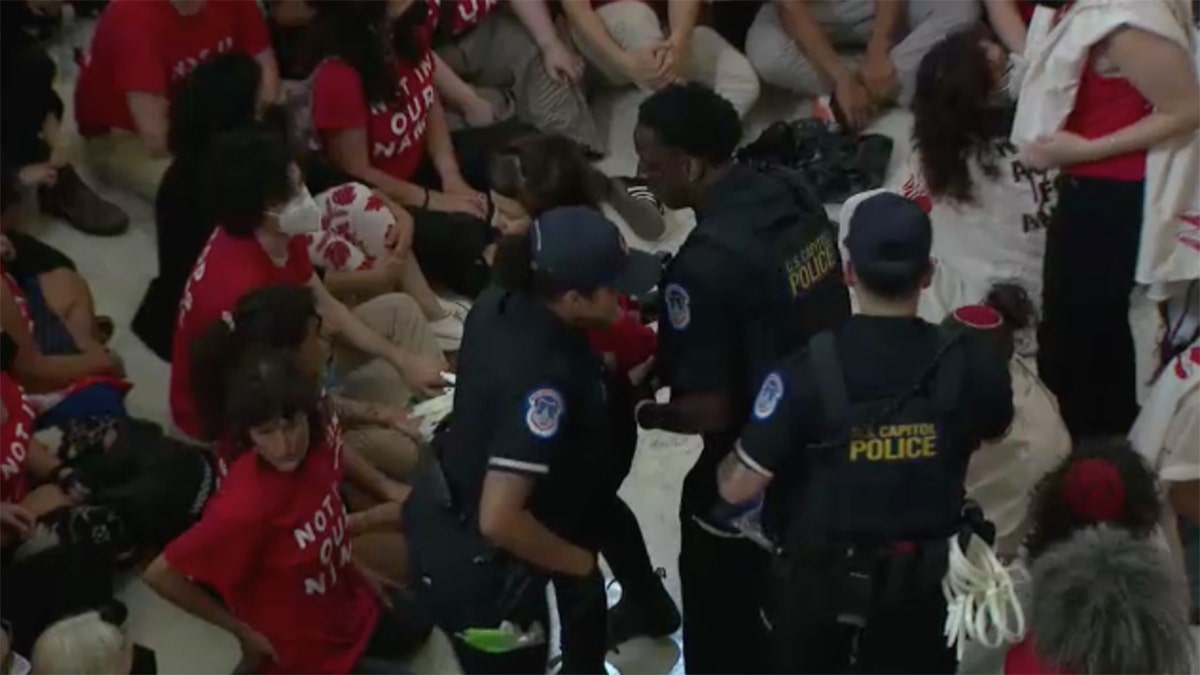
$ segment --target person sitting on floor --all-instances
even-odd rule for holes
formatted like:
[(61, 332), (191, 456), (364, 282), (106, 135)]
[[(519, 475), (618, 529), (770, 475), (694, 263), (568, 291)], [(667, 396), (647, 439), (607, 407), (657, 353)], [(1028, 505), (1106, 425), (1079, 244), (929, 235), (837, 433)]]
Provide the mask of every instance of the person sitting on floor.
[[(435, 85), (447, 106), (456, 110), (470, 127), (486, 126), (513, 116), (543, 131), (564, 134), (597, 156), (607, 154), (581, 87), (584, 62), (559, 36), (550, 13), (547, 0), (520, 0), (504, 3), (499, 0), (450, 0), (440, 3), (435, 38), (436, 56)], [(507, 6), (513, 16), (502, 11)]]
[[(976, 1), (896, 0), (881, 3), (874, 0), (772, 0), (761, 7), (746, 39), (748, 57), (765, 82), (805, 96), (833, 95), (835, 112), (853, 131), (867, 126), (881, 109), (896, 101), (907, 106), (915, 96), (917, 71), (920, 61), (936, 42), (948, 34), (974, 24), (981, 13)], [(858, 65), (839, 50), (862, 50), (865, 46), (865, 56)]]
[(456, 130), (452, 135), (434, 83), (435, 61), (431, 36), (436, 23), (436, 8), (425, 0), (395, 0), (385, 3), (362, 0), (314, 0), (316, 15), (312, 25), (321, 60), (312, 77), (312, 121), (323, 152), (334, 165), (414, 211), (414, 250), (425, 274), (433, 282), (471, 299), (487, 285), (489, 275), (482, 253), (494, 242), (486, 220), (490, 209), (486, 195), (488, 155), (509, 140), (532, 130), (514, 119), (482, 128)]
[(607, 83), (618, 86), (632, 84), (644, 90), (653, 91), (679, 81), (694, 79), (702, 82), (730, 101), (740, 116), (745, 117), (758, 99), (760, 88), (759, 78), (749, 60), (710, 27), (698, 25), (703, 5), (699, 0), (672, 0), (668, 3), (646, 1), (572, 0), (561, 3), (574, 42), (587, 61), (599, 71)]
[(185, 611), (231, 633), (239, 642), (242, 657), (238, 672), (287, 673), (403, 672), (401, 660), (429, 636), (431, 625), (404, 607), (404, 596), (388, 591), (382, 576), (356, 559), (340, 487), (350, 464), (333, 415), (321, 401), (319, 389), (290, 353), (266, 347), (233, 356), (225, 366), (221, 389), (202, 398), (222, 401), (220, 408), (202, 410), (218, 416), (203, 423), (231, 441), (228, 472), (197, 523), (167, 546), (145, 571), (143, 579), (156, 592)]
[(123, 210), (99, 196), (81, 178), (70, 161), (67, 138), (62, 127), (65, 105), (53, 86), (57, 68), (34, 30), (51, 22), (56, 25), (61, 23), (62, 2), (34, 2), (27, 0), (0, 3), (0, 95), (6, 102), (5, 114), (0, 118), (0, 144), (6, 159), (14, 163), (23, 186), (39, 188), (42, 208), (51, 215), (62, 218), (81, 232), (98, 235), (117, 235), (127, 230), (129, 217)]
[[(170, 107), (169, 145), (174, 158), (163, 179), (156, 201), (156, 220), (159, 274), (149, 285), (131, 325), (136, 335), (161, 358), (170, 361), (178, 307), (194, 263), (217, 225), (207, 218), (201, 172), (204, 153), (220, 133), (255, 125), (260, 113), (262, 74), (260, 65), (248, 55), (235, 52), (224, 54), (200, 64), (177, 85)], [(313, 259), (326, 268), (326, 285), (337, 295), (353, 290), (362, 300), (405, 287), (421, 305), (443, 349), (454, 348), (461, 337), (461, 322), (447, 312), (429, 289), (406, 246), (391, 248), (387, 263), (363, 271), (346, 263), (352, 254), (340, 259), (337, 254), (332, 240), (359, 241), (355, 236), (343, 236), (332, 233), (372, 208), (372, 214), (393, 226), (396, 245), (411, 239), (411, 218), (401, 207), (353, 182), (353, 178), (326, 163), (320, 155), (310, 152), (299, 155), (306, 185), (323, 209), (322, 234), (308, 236)], [(349, 190), (352, 198), (339, 205), (333, 198)]]
[(935, 45), (921, 61), (912, 105), (914, 150), (902, 192), (928, 212), (935, 231), (933, 254), (938, 260), (930, 292), (921, 294), (921, 315), (935, 321), (956, 307), (981, 301), (995, 283), (1016, 283), (1033, 302), (1034, 313), (1017, 349), (1025, 356), (1033, 356), (1037, 350), (1036, 327), (1041, 308), (1043, 263), (1046, 247), (1046, 232), (1057, 205), (1056, 171), (1041, 171), (1028, 166), (1018, 158), (1016, 147), (1009, 141), (1015, 105), (1008, 91), (1009, 72), (1003, 48), (983, 29), (975, 28), (952, 35)]
[(173, 421), (186, 434), (196, 438), (203, 434), (191, 393), (190, 343), (206, 328), (232, 310), (243, 295), (266, 285), (287, 284), (312, 287), (322, 319), (344, 348), (336, 355), (337, 374), (348, 378), (346, 390), (365, 399), (407, 403), (412, 394), (440, 388), (447, 365), (418, 306), (410, 297), (393, 293), (377, 297), (351, 310), (332, 296), (314, 271), (303, 235), (319, 231), (321, 211), (302, 182), (300, 172), (283, 137), (271, 131), (250, 127), (226, 133), (213, 144), (201, 173), (210, 199), (207, 205), (212, 222), (220, 223), (196, 262), (181, 301), (171, 363), (170, 402)]
[(279, 95), (278, 72), (261, 10), (253, 0), (113, 0), (98, 19), (91, 44), (84, 59), (75, 91), (75, 113), (80, 133), (85, 138), (85, 154), (103, 181), (131, 191), (147, 200), (153, 200), (168, 164), (169, 101), (172, 87), (202, 61), (225, 52), (237, 51), (253, 55), (263, 68), (261, 94), (264, 102), (275, 102)]
[(112, 331), (111, 321), (96, 317), (90, 287), (65, 255), (19, 231), (19, 194), (15, 187), (16, 179), (10, 171), (0, 178), (0, 304), (0, 321), (18, 348), (12, 374), (30, 393), (53, 394), (57, 403), (60, 394), (78, 392), (92, 384), (108, 390), (97, 410), (114, 406), (123, 412), (122, 397), (128, 386), (123, 382), (124, 368), (119, 358), (104, 346)]

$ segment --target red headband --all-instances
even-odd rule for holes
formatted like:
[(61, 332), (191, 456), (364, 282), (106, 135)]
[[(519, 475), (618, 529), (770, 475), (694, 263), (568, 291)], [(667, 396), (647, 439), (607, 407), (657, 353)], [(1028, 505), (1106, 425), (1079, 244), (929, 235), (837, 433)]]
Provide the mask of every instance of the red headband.
[(1063, 496), (1070, 510), (1076, 517), (1098, 523), (1117, 521), (1125, 509), (1126, 497), (1126, 489), (1119, 471), (1108, 461), (1097, 457), (1074, 462), (1066, 471), (1063, 482)]

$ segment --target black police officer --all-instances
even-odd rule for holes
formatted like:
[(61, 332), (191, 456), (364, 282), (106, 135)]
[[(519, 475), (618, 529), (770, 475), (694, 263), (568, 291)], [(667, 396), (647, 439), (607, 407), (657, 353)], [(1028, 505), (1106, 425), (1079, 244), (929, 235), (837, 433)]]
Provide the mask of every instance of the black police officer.
[(841, 322), (849, 313), (849, 297), (842, 279), (837, 236), (821, 205), (801, 179), (789, 173), (768, 174), (731, 162), (742, 128), (733, 106), (705, 86), (693, 83), (667, 86), (641, 104), (635, 138), (640, 173), (668, 208), (695, 208), (698, 223), (664, 273), (657, 364), (662, 382), (671, 388), (671, 402), (661, 405), (648, 400), (638, 403), (637, 421), (645, 428), (704, 434), (704, 452), (684, 481), (680, 512), (682, 541), (679, 564), (684, 606), (684, 653), (687, 672), (758, 672), (766, 668), (766, 634), (756, 594), (747, 592), (743, 585), (762, 578), (768, 556), (737, 533), (723, 530), (708, 517), (716, 495), (715, 468), (735, 440), (756, 387), (769, 368), (815, 333)]
[(847, 280), (858, 296), (860, 312), (838, 328), (819, 335), (765, 377), (737, 447), (719, 466), (720, 511), (729, 518), (754, 507), (766, 488), (767, 511), (778, 504), (785, 515), (776, 534), (782, 553), (773, 568), (768, 616), (774, 628), (772, 653), (776, 672), (844, 672), (852, 665), (857, 672), (954, 672), (956, 661), (943, 636), (946, 607), (939, 584), (947, 568), (947, 539), (962, 526), (964, 480), (970, 454), (984, 440), (1003, 436), (1013, 417), (1011, 386), (1005, 361), (986, 345), (957, 331), (950, 335), (917, 318), (918, 296), (931, 280), (931, 227), (927, 215), (914, 203), (894, 193), (881, 192), (862, 198), (849, 219)]
[[(454, 554), (439, 560), (419, 547), (446, 548), (449, 533), (432, 531), (429, 518), (409, 510), (410, 528), (422, 530), (413, 543), (416, 573), (433, 599), (435, 619), (456, 635), (468, 627), (491, 628), (508, 619), (524, 630), (536, 619), (545, 629), (543, 585), (535, 582), (544, 571), (554, 578), (564, 629), (564, 642), (575, 646), (564, 654), (563, 672), (602, 672), (605, 648), (605, 592), (595, 559), (601, 525), (595, 517), (612, 498), (612, 487), (602, 480), (611, 448), (602, 364), (592, 352), (584, 328), (609, 325), (619, 317), (618, 293), (646, 285), (629, 263), (629, 254), (615, 226), (588, 207), (563, 207), (546, 212), (535, 220), (528, 236), (505, 238), (497, 250), (495, 268), (497, 284), (480, 295), (468, 316), (460, 354), (453, 418), (440, 455), (449, 499), (499, 555), (475, 555), (498, 569), (515, 560), (533, 573), (523, 582), (520, 575), (496, 574), (494, 582), (477, 582), (477, 572), (448, 577)], [(491, 659), (456, 642), (460, 659), (468, 672), (542, 672), (546, 654), (535, 652), (522, 661)], [(505, 606), (491, 614), (468, 607), (457, 613), (450, 607), (455, 601), (468, 605)], [(443, 599), (467, 589), (481, 588), (475, 597)], [(422, 503), (424, 490), (418, 485), (411, 500)], [(581, 625), (576, 616), (588, 617), (591, 625)]]

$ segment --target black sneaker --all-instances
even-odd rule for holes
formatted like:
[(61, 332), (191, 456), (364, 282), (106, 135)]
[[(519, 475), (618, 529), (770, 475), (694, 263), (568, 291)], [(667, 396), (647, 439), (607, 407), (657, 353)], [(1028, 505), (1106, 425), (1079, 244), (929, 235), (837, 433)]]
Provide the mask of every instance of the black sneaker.
[(637, 236), (648, 241), (658, 241), (666, 232), (665, 211), (664, 206), (641, 179), (626, 177), (614, 177), (609, 180), (608, 200), (614, 209), (622, 217)]
[(643, 596), (633, 597), (626, 588), (620, 601), (608, 610), (608, 636), (610, 648), (614, 648), (631, 639), (638, 637), (661, 638), (674, 634), (681, 627), (681, 615), (675, 603), (661, 583), (655, 583), (652, 591)]

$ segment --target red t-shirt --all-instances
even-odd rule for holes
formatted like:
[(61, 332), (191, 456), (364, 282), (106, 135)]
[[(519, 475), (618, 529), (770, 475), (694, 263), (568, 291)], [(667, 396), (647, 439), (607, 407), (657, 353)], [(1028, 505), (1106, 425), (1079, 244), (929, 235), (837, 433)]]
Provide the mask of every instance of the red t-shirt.
[(332, 132), (356, 129), (366, 129), (370, 161), (373, 166), (400, 180), (409, 181), (417, 171), (425, 155), (428, 116), (436, 95), (433, 82), (434, 65), (432, 49), (426, 44), (421, 57), (415, 66), (399, 61), (394, 63), (399, 84), (397, 101), (385, 104), (368, 105), (360, 75), (349, 64), (337, 58), (325, 59), (314, 72), (312, 113), (314, 128), (323, 136)]
[(482, 22), (499, 4), (500, 0), (441, 0), (445, 2), (453, 2), (456, 10), (451, 16), (450, 25), (444, 33), (452, 38), (460, 36), (472, 30)]
[(261, 460), (255, 452), (247, 452), (234, 461), (198, 523), (168, 545), (163, 554), (174, 569), (218, 592), (231, 614), (268, 638), (280, 661), (263, 665), (263, 673), (350, 673), (365, 650), (379, 619), (380, 605), (352, 562), (351, 539), (346, 532), (346, 511), (339, 492), (344, 473), (342, 439), (336, 417), (331, 417), (324, 438), (292, 473), (280, 472)]
[(310, 281), (314, 273), (303, 236), (292, 237), (289, 241), (287, 262), (281, 267), (274, 263), (255, 237), (234, 238), (218, 227), (195, 263), (180, 303), (179, 315), (173, 341), (170, 386), (170, 405), (174, 423), (186, 433), (195, 437), (201, 437), (201, 426), (192, 399), (189, 362), (191, 343), (225, 313), (232, 311), (242, 296), (261, 287), (280, 284), (303, 285)]
[(263, 15), (254, 0), (213, 0), (205, 2), (197, 14), (186, 16), (180, 14), (168, 0), (113, 0), (98, 20), (90, 48), (84, 59), (75, 91), (75, 113), (80, 133), (85, 136), (101, 135), (114, 128), (136, 130), (125, 98), (129, 92), (142, 92), (167, 96), (171, 87), (202, 61), (215, 54), (237, 51), (256, 56), (270, 48), (269, 35)]
[(23, 389), (17, 381), (6, 373), (0, 373), (0, 392), (7, 417), (0, 429), (0, 501), (18, 503), (24, 499), (29, 490), (25, 467), (27, 455), (36, 417), (33, 407), (26, 397)]
[[(1152, 106), (1130, 82), (1118, 73), (1112, 73), (1108, 77), (1097, 72), (1097, 61), (1094, 51), (1082, 73), (1073, 109), (1066, 121), (1064, 129), (1089, 139), (1102, 138), (1133, 124), (1150, 114)], [(1093, 162), (1064, 167), (1070, 175), (1130, 181), (1139, 181), (1145, 179), (1146, 150), (1138, 150)]]

